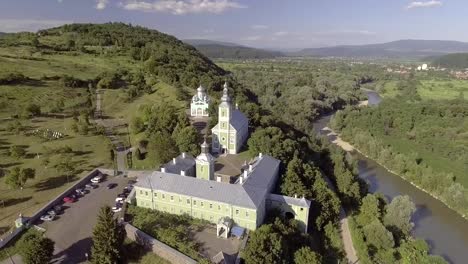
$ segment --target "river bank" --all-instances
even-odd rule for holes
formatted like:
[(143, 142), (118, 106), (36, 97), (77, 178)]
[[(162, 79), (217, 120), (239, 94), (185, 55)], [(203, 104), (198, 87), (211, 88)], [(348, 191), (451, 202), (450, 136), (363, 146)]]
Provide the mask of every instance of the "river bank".
[(332, 138), (331, 142), (342, 148), (344, 150), (348, 152), (356, 151), (363, 156), (373, 161), (385, 169), (389, 172), (399, 177), (412, 185), (416, 188), (424, 192), (433, 198), (441, 202), (448, 208), (452, 210), (466, 220), (468, 220), (468, 216), (456, 210), (446, 203), (441, 198), (434, 194), (428, 191), (427, 190), (411, 181), (409, 181), (404, 177), (398, 174), (397, 173), (378, 161), (373, 159), (358, 149), (350, 143), (342, 139), (338, 134), (328, 127), (325, 127), (321, 130), (325, 132), (330, 131), (326, 135), (327, 137)]

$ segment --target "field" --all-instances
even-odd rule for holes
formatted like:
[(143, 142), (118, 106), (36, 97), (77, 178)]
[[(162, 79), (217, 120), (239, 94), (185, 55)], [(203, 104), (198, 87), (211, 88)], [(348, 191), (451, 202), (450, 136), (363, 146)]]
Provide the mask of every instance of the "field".
[[(91, 131), (86, 135), (75, 133), (70, 129), (73, 123), (72, 112), (82, 110), (87, 98), (87, 88), (65, 88), (59, 81), (42, 79), (43, 76), (59, 76), (63, 74), (81, 78), (95, 78), (98, 73), (117, 68), (124, 62), (122, 58), (109, 58), (95, 57), (90, 55), (76, 56), (59, 54), (51, 55), (43, 55), (33, 54), (27, 46), (17, 48), (0, 48), (0, 75), (11, 73), (21, 73), (31, 79), (23, 83), (15, 85), (0, 85), (0, 157), (0, 227), (0, 235), (8, 231), (19, 214), (30, 215), (81, 177), (88, 171), (98, 166), (110, 167), (109, 154), (109, 144), (106, 138), (100, 135), (96, 135)], [(27, 181), (23, 189), (13, 189), (6, 185), (5, 180), (8, 171), (15, 167), (35, 169), (35, 178)], [(55, 167), (63, 156), (52, 152), (63, 147), (70, 147), (75, 174), (68, 178)], [(63, 133), (66, 137), (56, 140), (48, 140), (30, 134), (36, 129), (47, 129)], [(27, 105), (32, 103), (39, 105), (42, 113), (38, 118), (21, 118), (21, 115)], [(24, 149), (26, 153), (24, 157), (18, 158), (10, 157), (9, 148), (14, 145)], [(7, 131), (7, 127), (17, 122), (21, 124), (23, 132), (13, 132)], [(58, 102), (63, 103), (61, 113), (50, 113)], [(45, 155), (47, 148), (52, 150), (47, 159)], [(18, 115), (20, 118), (9, 118)]]
[[(459, 97), (462, 91), (464, 98), (468, 100), (468, 81), (464, 80), (444, 80), (430, 79), (428, 80), (420, 80), (421, 84), (417, 88), (418, 93), (423, 100), (427, 100), (434, 99), (434, 100), (455, 99)], [(398, 96), (399, 92), (397, 88), (397, 81), (383, 81), (385, 82), (380, 82), (377, 86), (383, 97), (393, 97)]]

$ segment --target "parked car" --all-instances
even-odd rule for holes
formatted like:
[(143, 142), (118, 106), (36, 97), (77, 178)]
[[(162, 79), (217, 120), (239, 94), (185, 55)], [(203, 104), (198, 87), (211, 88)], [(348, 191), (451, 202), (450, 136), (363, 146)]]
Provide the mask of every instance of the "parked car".
[(111, 189), (115, 188), (118, 184), (116, 183), (110, 183), (107, 185), (107, 189)]
[(120, 193), (122, 194), (118, 194), (117, 197), (126, 198), (128, 197), (128, 194), (126, 193)]
[(112, 207), (112, 211), (115, 213), (119, 212), (123, 209), (120, 207)]
[(98, 175), (91, 179), (91, 183), (100, 183), (103, 179), (104, 178), (100, 175)]
[(88, 189), (95, 189), (99, 187), (99, 185), (92, 183), (88, 183), (90, 184), (87, 184), (84, 186)]
[(75, 199), (71, 197), (67, 197), (69, 196), (63, 198), (63, 200), (64, 203), (74, 203), (75, 201)]
[(57, 212), (56, 211), (52, 209), (53, 210), (50, 210), (46, 213), (49, 215), (56, 216), (57, 214)]
[(54, 211), (57, 212), (57, 213), (62, 211), (62, 205), (55, 205), (53, 208)]
[(115, 200), (115, 202), (122, 202), (123, 203), (125, 199), (126, 198), (121, 197), (117, 197)]
[(76, 189), (75, 192), (79, 195), (85, 195), (86, 193), (84, 189), (78, 188), (80, 189)]
[(45, 221), (50, 221), (54, 220), (55, 216), (54, 215), (46, 214), (42, 216), (41, 215), (40, 220)]

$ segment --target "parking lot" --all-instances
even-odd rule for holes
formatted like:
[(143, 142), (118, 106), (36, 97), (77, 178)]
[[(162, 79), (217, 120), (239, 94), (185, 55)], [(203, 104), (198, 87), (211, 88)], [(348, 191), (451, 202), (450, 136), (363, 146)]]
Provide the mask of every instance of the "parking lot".
[[(45, 234), (55, 242), (55, 247), (53, 263), (81, 263), (86, 261), (85, 253), (90, 254), (92, 242), (92, 231), (97, 219), (100, 208), (105, 205), (111, 206), (115, 206), (115, 199), (127, 184), (129, 179), (121, 177), (110, 177), (109, 175), (108, 179), (100, 183), (98, 188), (92, 189), (88, 193), (81, 197), (74, 203), (68, 203), (64, 204), (62, 213), (58, 215), (54, 221), (40, 223), (39, 226), (46, 230)], [(117, 183), (118, 185), (112, 189), (107, 189), (108, 183)]]

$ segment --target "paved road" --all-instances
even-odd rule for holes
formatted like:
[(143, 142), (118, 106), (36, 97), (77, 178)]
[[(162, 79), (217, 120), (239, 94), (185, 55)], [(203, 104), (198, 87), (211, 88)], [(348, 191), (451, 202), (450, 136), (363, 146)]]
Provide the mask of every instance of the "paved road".
[[(90, 251), (92, 243), (92, 231), (95, 225), (98, 213), (101, 207), (105, 205), (113, 206), (117, 194), (120, 193), (127, 184), (128, 178), (118, 177), (111, 177), (110, 175), (108, 180), (101, 183), (99, 188), (91, 190), (89, 193), (82, 197), (75, 203), (64, 205), (67, 207), (57, 220), (40, 224), (39, 226), (46, 229), (46, 236), (52, 239), (55, 243), (55, 247), (53, 263), (81, 263), (85, 262), (85, 253)], [(119, 185), (113, 189), (109, 190), (105, 187), (110, 183), (116, 183)]]
[(116, 152), (117, 168), (118, 171), (125, 171), (126, 169), (126, 156), (129, 150), (125, 150), (125, 145), (121, 142), (119, 138), (113, 134), (113, 128), (116, 127), (121, 126), (126, 123), (125, 122), (124, 120), (119, 119), (113, 120), (115, 119), (98, 119), (94, 121), (105, 128), (105, 133), (107, 138), (108, 137), (113, 145), (114, 145), (114, 149), (117, 150)]

